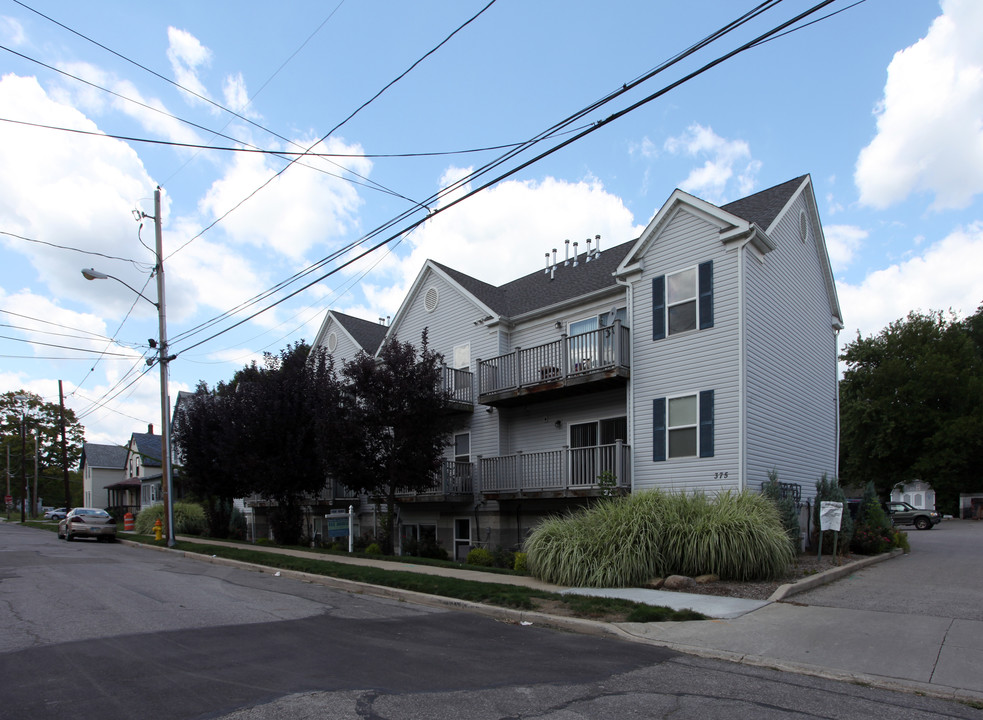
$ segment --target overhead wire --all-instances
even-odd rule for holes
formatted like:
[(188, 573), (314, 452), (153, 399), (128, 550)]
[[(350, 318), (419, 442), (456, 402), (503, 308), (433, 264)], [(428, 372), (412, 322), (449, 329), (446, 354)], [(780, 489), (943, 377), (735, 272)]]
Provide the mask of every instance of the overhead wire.
[(133, 259), (110, 255), (95, 251), (84, 250), (80, 248), (73, 247), (36, 239), (26, 237), (12, 232), (0, 230), (0, 235), (5, 235), (17, 239), (32, 243), (44, 245), (51, 247), (75, 252), (83, 254), (101, 257), (108, 259), (122, 261), (130, 263), (139, 268), (142, 265), (147, 265)]
[[(552, 137), (589, 113), (636, 87), (701, 49), (712, 42), (779, 4), (783, 0), (769, 0), (758, 5), (659, 65), (562, 120), (462, 178), (424, 200), (422, 204), (427, 205), (464, 187), (469, 183), (525, 150)], [(419, 208), (409, 208), (348, 245), (332, 253), (246, 302), (177, 336), (172, 342), (178, 341), (211, 327), (224, 319), (256, 304), (282, 289), (317, 271), (325, 265), (412, 216)], [(438, 211), (427, 208), (428, 218)], [(416, 222), (411, 228), (420, 225)]]
[[(363, 109), (380, 97), (383, 93), (408, 74), (422, 62), (442, 47), (461, 31), (473, 22), (492, 6), (498, 0), (490, 0), (487, 4), (471, 17), (456, 28), (439, 43), (412, 64), (405, 70), (357, 108), (307, 149), (311, 150), (336, 132)], [(223, 220), (266, 187), (305, 155), (292, 158), (286, 166), (271, 176), (258, 187), (194, 236), (166, 256), (170, 258)], [(419, 203), (415, 203), (418, 208), (426, 207)], [(415, 202), (403, 197), (410, 202)]]
[[(757, 46), (765, 39), (784, 30), (837, 0), (823, 0), (810, 8), (707, 63), (649, 95), (595, 123), (587, 129), (508, 170), (477, 188), (473, 188), (466, 193), (431, 211), (427, 217), (417, 220), (347, 261), (258, 311), (220, 331), (175, 353), (177, 355), (199, 346), (237, 327), (293, 297), (379, 248), (406, 234), (437, 214), (451, 208), (487, 188), (594, 132), (629, 113), (661, 97), (672, 90), (737, 55)], [(762, 4), (758, 8), (768, 9), (778, 4), (781, 0)], [(662, 65), (653, 72), (661, 72)], [(679, 60), (673, 59), (671, 65)], [(651, 72), (645, 75), (651, 77)]]

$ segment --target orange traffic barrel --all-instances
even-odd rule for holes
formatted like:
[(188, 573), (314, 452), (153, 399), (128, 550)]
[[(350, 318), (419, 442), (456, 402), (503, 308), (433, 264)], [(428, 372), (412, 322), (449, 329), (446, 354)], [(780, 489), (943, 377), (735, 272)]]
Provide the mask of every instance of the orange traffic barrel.
[(133, 531), (135, 527), (135, 523), (133, 514), (131, 512), (127, 512), (124, 516), (124, 531)]

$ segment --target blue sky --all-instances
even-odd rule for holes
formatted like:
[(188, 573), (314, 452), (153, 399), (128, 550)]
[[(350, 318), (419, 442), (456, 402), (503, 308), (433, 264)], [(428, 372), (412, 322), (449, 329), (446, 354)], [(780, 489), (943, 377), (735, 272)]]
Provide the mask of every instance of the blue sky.
[[(838, 0), (801, 23), (843, 11), (735, 56), (422, 224), (381, 249), (243, 324), (209, 339), (245, 315), (195, 329), (403, 214), (390, 235), (427, 216), (422, 203), (503, 151), (461, 152), (525, 141), (637, 78), (751, 9), (752, 2), (608, 3), (496, 0), (444, 2), (142, 3), (1, 0), (0, 28), (0, 392), (25, 388), (55, 402), (60, 378), (91, 442), (121, 442), (159, 419), (159, 385), (146, 340), (157, 336), (156, 310), (116, 282), (86, 282), (78, 270), (93, 266), (156, 298), (149, 272), (154, 226), (147, 220), (139, 236), (132, 208), (153, 214), (153, 187), (162, 186), (168, 329), (177, 358), (172, 364), (171, 394), (228, 379), (243, 365), (300, 338), (312, 340), (327, 308), (373, 319), (392, 315), (427, 257), (496, 284), (540, 268), (549, 249), (600, 234), (603, 247), (633, 239), (677, 186), (718, 205), (806, 173), (812, 175), (846, 324), (840, 343), (873, 333), (912, 310), (950, 309), (963, 316), (983, 304), (983, 4), (969, 0), (868, 0), (859, 4)], [(588, 128), (814, 5), (788, 0), (569, 127)], [(290, 150), (309, 147), (340, 125), (315, 151), (337, 156), (303, 158), (245, 200), (288, 164), (276, 156), (152, 144), (28, 126), (24, 122), (112, 135), (209, 146)], [(561, 136), (501, 166), (508, 170), (570, 136)], [(427, 205), (432, 210), (445, 205), (453, 193)]]

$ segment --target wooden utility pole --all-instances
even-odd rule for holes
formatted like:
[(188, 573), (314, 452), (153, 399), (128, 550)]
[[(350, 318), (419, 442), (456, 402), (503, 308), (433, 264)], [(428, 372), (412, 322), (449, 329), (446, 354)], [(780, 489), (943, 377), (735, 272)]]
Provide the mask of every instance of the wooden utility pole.
[(68, 464), (66, 430), (64, 406), (63, 383), (59, 380), (60, 421), (61, 431), (61, 449), (63, 468), (65, 505), (66, 513), (71, 509), (71, 501)]

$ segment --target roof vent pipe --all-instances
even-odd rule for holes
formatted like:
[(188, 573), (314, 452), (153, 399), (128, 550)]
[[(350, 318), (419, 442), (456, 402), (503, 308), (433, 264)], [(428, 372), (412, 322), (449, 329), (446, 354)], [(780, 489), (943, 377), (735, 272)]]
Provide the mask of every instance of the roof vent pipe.
[(557, 249), (553, 247), (552, 251), (553, 255), (552, 265), (555, 267), (557, 263)]
[(600, 255), (601, 252), (600, 247), (600, 240), (601, 236), (599, 234), (595, 236), (596, 245), (595, 252), (595, 256)]
[(549, 252), (548, 252), (546, 253), (545, 254), (546, 262), (545, 267), (544, 274), (549, 274)]
[(554, 280), (556, 266), (555, 263), (550, 269), (550, 281)]
[(578, 264), (578, 243), (574, 241), (573, 246), (573, 267), (576, 267)]
[(586, 253), (585, 262), (589, 262), (592, 258), (591, 244), (592, 240), (588, 237), (586, 240), (587, 249)]
[(570, 261), (570, 240), (566, 238), (565, 243), (565, 258), (564, 265), (569, 267)]

